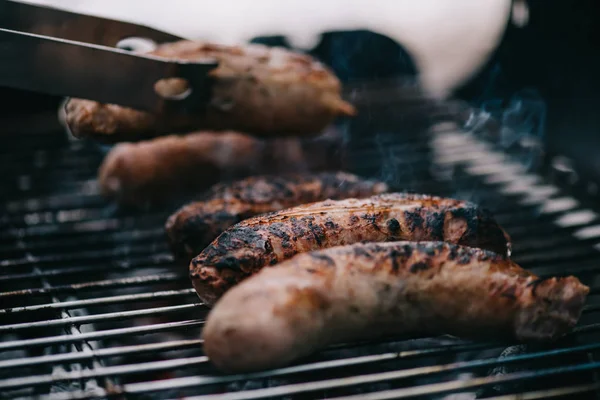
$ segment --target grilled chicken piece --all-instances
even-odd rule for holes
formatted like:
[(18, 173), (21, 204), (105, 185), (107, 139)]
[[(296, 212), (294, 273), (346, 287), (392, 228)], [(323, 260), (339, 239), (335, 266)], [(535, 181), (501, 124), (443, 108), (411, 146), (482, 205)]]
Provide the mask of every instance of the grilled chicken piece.
[(333, 343), (370, 339), (391, 335), (412, 334), (432, 335), (449, 334), (470, 338), (491, 339), (515, 339), (519, 341), (552, 341), (568, 332), (578, 321), (589, 290), (576, 277), (542, 279), (524, 270), (509, 259), (488, 251), (439, 242), (393, 242), (349, 245), (298, 255), (274, 268), (268, 268), (228, 291), (210, 312), (203, 331), (205, 353), (218, 368), (228, 372), (245, 372), (280, 367)]
[(390, 193), (363, 199), (332, 200), (300, 206), (251, 218), (237, 224), (224, 232), (190, 262), (190, 274), (195, 288), (200, 298), (210, 306), (230, 287), (266, 266), (277, 264), (299, 253), (317, 250), (330, 247), (361, 242), (380, 242), (396, 240), (427, 241), (443, 241), (487, 249), (507, 255), (509, 238), (488, 212), (469, 202), (421, 195)]
[(198, 132), (184, 136), (173, 135), (135, 143), (120, 143), (109, 152), (100, 168), (98, 177), (102, 193), (123, 205), (143, 207), (164, 203), (181, 195), (198, 193), (223, 180), (238, 179), (246, 176), (270, 172), (274, 170), (282, 172), (336, 170), (342, 167), (343, 160), (340, 137), (331, 132), (315, 138), (298, 139), (290, 138), (264, 141), (237, 132)]
[[(210, 103), (206, 109), (195, 114), (186, 116), (155, 115), (111, 104), (102, 104), (87, 100), (73, 99), (65, 105), (65, 121), (75, 137), (92, 137), (99, 140), (111, 142), (151, 137), (165, 133), (198, 130), (237, 130), (264, 137), (317, 134), (338, 116), (355, 114), (355, 108), (340, 98), (341, 87), (340, 82), (330, 70), (309, 56), (289, 51), (282, 48), (272, 48), (261, 45), (227, 46), (191, 41), (180, 41), (161, 45), (149, 54), (171, 59), (190, 60), (217, 59), (219, 66), (210, 73), (214, 81)], [(162, 88), (166, 93), (175, 94), (184, 91), (181, 80), (173, 80)]]
[(249, 177), (235, 182), (218, 184), (209, 190), (204, 201), (195, 202), (185, 206), (172, 215), (168, 220), (165, 227), (171, 248), (176, 258), (188, 263), (220, 234), (233, 225), (243, 220), (257, 215), (280, 210), (299, 205), (329, 199), (360, 198), (382, 193), (388, 191), (388, 186), (383, 182), (363, 179), (355, 175), (342, 172), (326, 172), (315, 174), (293, 174), (277, 176), (270, 175)]

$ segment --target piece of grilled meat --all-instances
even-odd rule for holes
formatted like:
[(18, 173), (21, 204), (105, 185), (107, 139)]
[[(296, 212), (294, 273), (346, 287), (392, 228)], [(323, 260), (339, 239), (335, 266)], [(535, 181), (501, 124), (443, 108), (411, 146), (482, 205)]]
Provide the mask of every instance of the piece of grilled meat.
[[(340, 98), (341, 87), (340, 82), (330, 70), (309, 56), (289, 51), (282, 48), (272, 48), (262, 45), (228, 46), (192, 41), (180, 41), (159, 46), (149, 54), (171, 59), (190, 60), (217, 59), (219, 66), (209, 74), (214, 80), (210, 102), (206, 108), (196, 114), (180, 116), (156, 115), (111, 104), (104, 104), (82, 99), (72, 99), (65, 106), (65, 122), (76, 137), (89, 137), (108, 142), (146, 138), (168, 133), (196, 130), (237, 130), (264, 137), (307, 135), (316, 135), (337, 117), (354, 115), (355, 108)], [(163, 86), (165, 93), (176, 94), (186, 89), (180, 80), (173, 80)]]
[(361, 198), (387, 192), (389, 187), (384, 183), (379, 181), (363, 179), (355, 175), (343, 172), (324, 172), (315, 174), (292, 174), (255, 176), (230, 183), (221, 183), (214, 186), (207, 193), (204, 200), (192, 203), (181, 208), (168, 219), (165, 228), (172, 251), (176, 258), (187, 264), (220, 234), (233, 225), (245, 219), (258, 215), (308, 203), (331, 199)]
[(487, 249), (505, 255), (508, 251), (508, 236), (488, 212), (469, 202), (428, 196), (394, 193), (375, 196), (365, 199), (330, 200), (296, 207), (247, 219), (225, 231), (190, 262), (190, 276), (200, 298), (210, 306), (230, 287), (266, 266), (274, 265), (299, 253), (366, 241), (379, 242), (398, 240), (425, 241), (443, 241)]
[(100, 168), (98, 177), (102, 193), (123, 205), (129, 206), (144, 207), (163, 203), (187, 194), (200, 193), (219, 181), (235, 179), (256, 174), (269, 173), (274, 170), (281, 172), (337, 170), (343, 166), (343, 154), (341, 148), (341, 137), (331, 132), (315, 138), (262, 140), (236, 132), (199, 132), (181, 136), (172, 135), (134, 143), (121, 143), (116, 145), (105, 158)]
[(218, 368), (228, 372), (245, 372), (280, 367), (333, 343), (372, 339), (391, 335), (412, 334), (432, 335), (449, 334), (469, 338), (533, 341), (552, 341), (568, 332), (578, 322), (589, 288), (574, 277), (540, 279), (508, 259), (489, 251), (439, 242), (392, 242), (347, 245), (298, 255), (274, 268), (267, 268), (228, 291), (209, 313), (203, 332), (204, 352)]

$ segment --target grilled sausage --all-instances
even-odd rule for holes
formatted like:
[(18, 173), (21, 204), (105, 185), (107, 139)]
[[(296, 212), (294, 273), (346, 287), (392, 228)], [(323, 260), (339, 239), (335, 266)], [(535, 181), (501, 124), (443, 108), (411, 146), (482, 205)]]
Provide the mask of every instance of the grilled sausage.
[[(234, 46), (225, 46), (193, 41), (181, 41), (160, 45), (149, 54), (171, 59), (190, 60), (217, 59), (219, 67), (209, 73), (213, 80), (210, 105), (196, 114), (184, 116), (155, 115), (111, 104), (102, 104), (87, 100), (73, 99), (65, 105), (65, 122), (76, 137), (92, 137), (99, 140), (111, 142), (144, 138), (172, 132), (184, 132), (194, 130), (238, 130), (259, 136), (304, 135), (315, 135), (338, 116), (355, 114), (355, 108), (340, 98), (341, 87), (340, 82), (330, 70), (309, 56), (288, 51), (282, 48), (272, 48), (260, 45)], [(171, 95), (185, 91), (185, 86), (181, 80), (172, 80), (162, 85), (162, 91)]]
[(493, 339), (516, 339), (520, 341), (552, 341), (568, 332), (578, 322), (589, 288), (574, 277), (541, 279), (524, 270), (509, 259), (488, 251), (439, 242), (393, 242), (348, 245), (299, 255), (273, 268), (268, 268), (228, 291), (210, 312), (203, 331), (205, 353), (218, 368), (228, 372), (244, 372), (279, 367), (333, 343), (370, 339), (391, 335), (414, 334), (430, 335), (449, 334), (470, 338)]
[(507, 253), (508, 236), (489, 214), (474, 204), (463, 201), (428, 196), (392, 193), (374, 196), (366, 199), (351, 199), (336, 201), (326, 201), (292, 208), (251, 218), (237, 224), (224, 232), (190, 262), (190, 272), (193, 284), (200, 298), (209, 305), (233, 285), (266, 266), (277, 264), (299, 253), (365, 241), (380, 242), (395, 240), (438, 240), (487, 249), (503, 254)]
[(299, 205), (329, 199), (360, 198), (386, 192), (388, 188), (384, 182), (362, 179), (358, 176), (342, 172), (332, 173), (326, 172), (317, 174), (295, 174), (276, 176), (271, 175), (250, 177), (236, 182), (218, 184), (209, 190), (204, 201), (195, 202), (180, 209), (169, 218), (165, 227), (171, 248), (176, 258), (188, 263), (221, 233), (231, 226), (250, 217)]
[(340, 137), (330, 134), (314, 138), (300, 140), (291, 138), (264, 141), (236, 132), (200, 132), (182, 136), (173, 135), (135, 143), (119, 143), (109, 152), (100, 168), (98, 177), (102, 193), (124, 205), (141, 207), (162, 203), (188, 193), (193, 194), (205, 190), (218, 181), (238, 178), (273, 171), (285, 172), (302, 171), (336, 170), (342, 167), (343, 155), (340, 151)]

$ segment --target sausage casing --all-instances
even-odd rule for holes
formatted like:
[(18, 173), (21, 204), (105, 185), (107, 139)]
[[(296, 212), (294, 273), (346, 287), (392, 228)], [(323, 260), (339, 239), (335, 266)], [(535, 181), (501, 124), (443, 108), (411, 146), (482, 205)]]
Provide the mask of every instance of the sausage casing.
[[(199, 130), (238, 130), (258, 136), (270, 137), (286, 135), (316, 135), (338, 116), (355, 114), (354, 108), (340, 98), (341, 86), (339, 81), (329, 69), (309, 56), (289, 51), (282, 48), (271, 48), (263, 45), (227, 46), (191, 41), (180, 41), (161, 45), (148, 54), (172, 59), (189, 60), (217, 59), (219, 66), (210, 73), (213, 80), (211, 100), (207, 107), (195, 114), (178, 116), (166, 115), (156, 115), (111, 104), (101, 104), (90, 100), (72, 99), (65, 106), (65, 122), (76, 137), (89, 137), (108, 142), (146, 138), (166, 133)], [(163, 91), (169, 94), (176, 94), (183, 91), (182, 81), (173, 80), (164, 85)]]
[(299, 255), (273, 268), (267, 268), (228, 291), (210, 312), (203, 331), (204, 351), (217, 367), (228, 372), (244, 372), (279, 367), (332, 343), (371, 339), (389, 335), (412, 334), (434, 335), (449, 334), (470, 338), (493, 339), (516, 339), (520, 341), (551, 341), (567, 333), (578, 322), (589, 288), (574, 277), (540, 279), (506, 258), (488, 251), (439, 242), (391, 242), (348, 245)]
[(333, 133), (313, 138), (298, 139), (292, 138), (263, 141), (238, 132), (210, 132), (206, 131), (182, 135), (171, 135), (134, 143), (119, 143), (108, 154), (100, 167), (98, 177), (102, 193), (123, 205), (141, 207), (163, 203), (187, 194), (198, 194), (218, 182), (274, 171), (282, 172), (337, 170), (343, 165), (343, 154), (339, 146), (341, 137)]
[(247, 219), (235, 225), (221, 234), (196, 257), (190, 262), (190, 276), (200, 298), (209, 305), (233, 285), (266, 266), (274, 265), (299, 253), (317, 250), (330, 247), (367, 241), (378, 242), (397, 240), (436, 240), (492, 250), (501, 254), (508, 254), (508, 236), (487, 211), (474, 204), (464, 201), (427, 196), (396, 193), (387, 193), (363, 199), (330, 200), (296, 207)]
[(329, 199), (362, 198), (386, 192), (389, 186), (379, 181), (364, 179), (352, 174), (341, 172), (324, 172), (315, 174), (295, 174), (255, 176), (229, 183), (220, 183), (211, 188), (205, 196), (205, 200), (192, 203), (181, 208), (168, 219), (165, 228), (170, 245), (175, 257), (189, 264), (190, 260), (197, 255), (220, 234), (233, 225), (245, 219), (258, 215), (308, 203)]

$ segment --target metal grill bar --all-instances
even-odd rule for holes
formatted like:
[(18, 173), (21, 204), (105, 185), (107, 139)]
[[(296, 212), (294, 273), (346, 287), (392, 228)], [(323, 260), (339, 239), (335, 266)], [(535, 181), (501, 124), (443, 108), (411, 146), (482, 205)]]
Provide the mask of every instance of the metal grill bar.
[(145, 293), (96, 298), (84, 300), (67, 301), (63, 302), (42, 304), (38, 305), (22, 307), (0, 310), (0, 314), (12, 314), (22, 312), (29, 312), (50, 309), (66, 309), (79, 308), (88, 306), (92, 306), (112, 304), (121, 304), (127, 302), (132, 302), (176, 297), (188, 295), (195, 295), (196, 293), (194, 289), (184, 289), (180, 290), (164, 291), (159, 292)]
[[(93, 356), (94, 352), (94, 348), (91, 344), (84, 340), (79, 340), (75, 342), (81, 346), (73, 346), (76, 352), (87, 354)], [(74, 326), (70, 326), (65, 330), (68, 335), (67, 338), (81, 338), (81, 332), (79, 327)], [(93, 370), (101, 365), (96, 359), (92, 358), (90, 363), (86, 365), (81, 365), (82, 370), (87, 370), (89, 364)], [(60, 321), (68, 319), (71, 317), (66, 310), (61, 310), (60, 313)], [(44, 288), (51, 288), (50, 284), (43, 276), (40, 280)], [(56, 303), (60, 301), (54, 296), (51, 297), (52, 302)], [(88, 382), (91, 382), (94, 386), (98, 386), (95, 380), (88, 380)], [(34, 272), (38, 273), (40, 271), (36, 266)]]
[(114, 376), (115, 375), (139, 374), (142, 370), (146, 372), (162, 371), (177, 368), (190, 368), (208, 362), (208, 358), (204, 356), (199, 357), (183, 358), (172, 360), (158, 361), (125, 366), (104, 367), (100, 369), (86, 370), (74, 373), (66, 373), (59, 377), (51, 375), (41, 375), (31, 376), (24, 378), (17, 378), (0, 381), (0, 388), (5, 389), (13, 389), (21, 387), (29, 387), (39, 385), (44, 385), (67, 381), (83, 379), (89, 379)]
[(38, 357), (32, 357), (24, 359), (17, 359), (0, 361), (0, 369), (20, 368), (24, 367), (47, 364), (58, 364), (81, 361), (88, 361), (93, 357), (99, 359), (132, 354), (141, 354), (161, 351), (180, 350), (196, 347), (200, 348), (202, 340), (181, 340), (162, 343), (119, 347), (106, 349), (97, 349), (93, 355), (82, 353), (73, 353), (50, 355)]
[(53, 320), (25, 323), (0, 326), (0, 333), (4, 332), (8, 332), (25, 329), (71, 325), (79, 325), (99, 322), (125, 319), (135, 317), (166, 314), (183, 312), (204, 305), (201, 303), (194, 303), (174, 306), (150, 308), (141, 310), (118, 312), (95, 315), (76, 317), (70, 317), (57, 320)]
[[(469, 369), (501, 365), (556, 356), (578, 352), (585, 352), (600, 349), (599, 344), (560, 349), (518, 356), (508, 357), (501, 360), (495, 359), (479, 360), (416, 368), (345, 378), (314, 382), (310, 384), (290, 385), (284, 386), (285, 391), (272, 393), (267, 389), (255, 398), (262, 398), (294, 394), (307, 390), (314, 391), (359, 384), (379, 382)], [(190, 377), (173, 380), (144, 383), (131, 384), (124, 386), (124, 393), (139, 393), (150, 391), (163, 390), (193, 386), (198, 386), (232, 382), (238, 380), (244, 380), (268, 378), (289, 374), (324, 369), (346, 367), (353, 365), (362, 365), (370, 363), (387, 361), (402, 357), (402, 353), (388, 353), (375, 356), (356, 357), (351, 359), (339, 360), (303, 365), (264, 372), (251, 374), (207, 377)], [(594, 365), (594, 369), (600, 367), (600, 365)], [(239, 398), (234, 394), (232, 398)]]
[[(429, 385), (407, 389), (392, 390), (388, 391), (371, 394), (363, 394), (359, 396), (352, 396), (338, 397), (337, 400), (356, 400), (360, 399), (369, 400), (385, 400), (409, 398), (424, 395), (447, 394), (460, 392), (465, 390), (491, 386), (497, 384), (526, 379), (529, 376), (535, 377), (552, 376), (567, 370), (567, 368), (556, 368), (541, 371), (538, 375), (534, 373), (513, 374), (491, 379), (480, 378), (464, 382), (456, 381)], [(589, 365), (586, 365), (569, 371), (574, 372), (584, 370)], [(593, 385), (587, 385), (588, 388), (593, 388), (599, 386), (597, 383)], [(208, 395), (201, 397), (196, 397), (196, 399), (209, 399)], [(232, 400), (235, 398), (227, 396), (223, 398)], [(249, 399), (258, 397), (247, 397)]]
[(127, 328), (115, 329), (86, 333), (81, 334), (76, 337), (52, 337), (35, 339), (7, 341), (0, 343), (0, 350), (2, 351), (29, 348), (37, 346), (49, 346), (53, 345), (77, 343), (83, 341), (103, 340), (105, 339), (140, 334), (155, 333), (172, 330), (202, 326), (204, 321), (198, 320), (188, 320), (143, 326)]
[[(507, 375), (482, 378), (476, 378), (464, 381), (453, 381), (419, 386), (382, 392), (372, 395), (364, 394), (343, 397), (345, 399), (397, 399), (408, 398), (426, 395), (434, 395), (449, 394), (477, 388), (487, 387), (503, 383), (511, 383), (533, 378), (549, 377), (567, 373), (575, 373), (600, 368), (600, 363), (588, 363), (570, 367), (544, 369), (533, 372), (512, 373)], [(263, 389), (252, 390), (236, 393), (188, 397), (193, 400), (201, 400), (218, 399), (229, 400), (262, 399), (331, 389), (361, 385), (405, 378), (412, 376), (413, 371), (393, 371), (380, 374), (360, 375), (346, 378), (288, 385)], [(443, 366), (422, 367), (423, 374), (438, 373)], [(126, 393), (131, 393), (130, 387), (126, 386)]]
[(87, 282), (78, 284), (58, 286), (54, 286), (49, 288), (42, 288), (21, 290), (17, 291), (0, 293), (0, 298), (5, 297), (27, 296), (38, 295), (46, 295), (54, 293), (76, 293), (84, 290), (88, 290), (104, 288), (115, 288), (124, 286), (141, 285), (151, 283), (161, 283), (189, 279), (185, 275), (170, 273), (159, 274), (147, 276), (123, 278), (119, 279), (99, 281)]

